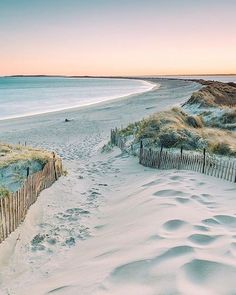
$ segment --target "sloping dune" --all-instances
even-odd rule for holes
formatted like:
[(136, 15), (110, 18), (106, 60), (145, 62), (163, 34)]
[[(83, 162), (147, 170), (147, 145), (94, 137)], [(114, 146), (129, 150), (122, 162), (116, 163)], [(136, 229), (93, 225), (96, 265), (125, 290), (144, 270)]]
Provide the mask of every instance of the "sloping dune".
[[(111, 165), (111, 173), (106, 179), (106, 183), (112, 190), (112, 199), (110, 189), (105, 189), (102, 193), (106, 201), (100, 208), (95, 227), (90, 232), (91, 237), (77, 245), (67, 256), (67, 264), (59, 265), (57, 270), (37, 283), (31, 284), (26, 288), (33, 294), (79, 294), (97, 294), (101, 295), (114, 294), (151, 294), (194, 294), (235, 294), (236, 286), (236, 238), (235, 207), (236, 203), (234, 185), (223, 181), (192, 172), (166, 171), (158, 171), (141, 167), (133, 160), (123, 155), (117, 150), (108, 156), (103, 156)], [(58, 191), (59, 187), (54, 189), (54, 193)], [(21, 294), (26, 294), (24, 289)]]

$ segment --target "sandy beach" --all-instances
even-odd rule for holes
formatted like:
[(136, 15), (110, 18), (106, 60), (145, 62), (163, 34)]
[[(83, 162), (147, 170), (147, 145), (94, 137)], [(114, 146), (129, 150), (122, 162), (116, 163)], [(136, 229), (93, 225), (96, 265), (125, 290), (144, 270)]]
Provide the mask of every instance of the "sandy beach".
[[(110, 129), (126, 125), (153, 113), (184, 102), (190, 97), (193, 92), (201, 88), (198, 83), (178, 80), (149, 79), (159, 86), (148, 92), (81, 108), (36, 116), (0, 121), (1, 141), (12, 143), (25, 142), (29, 145), (45, 148), (59, 154), (63, 159), (68, 175), (62, 177), (50, 188), (42, 192), (38, 200), (30, 209), (25, 221), (0, 247), (0, 294), (22, 295), (33, 294), (74, 294), (91, 295), (121, 294), (150, 295), (158, 294), (215, 295), (234, 295), (236, 288), (236, 246), (235, 185), (193, 172), (185, 171), (160, 171), (139, 166), (137, 159), (124, 154), (116, 148), (109, 152), (100, 152), (109, 139)], [(65, 124), (65, 118), (72, 120)]]

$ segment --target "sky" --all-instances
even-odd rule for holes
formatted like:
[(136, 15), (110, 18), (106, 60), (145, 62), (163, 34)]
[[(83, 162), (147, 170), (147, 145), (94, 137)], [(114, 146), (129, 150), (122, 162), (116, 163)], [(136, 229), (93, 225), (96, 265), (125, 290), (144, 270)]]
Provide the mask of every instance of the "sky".
[(236, 73), (236, 0), (74, 0), (0, 0), (0, 75), (31, 74), (66, 75), (109, 75), (113, 76), (122, 75), (126, 76), (133, 75), (213, 74), (223, 74)]

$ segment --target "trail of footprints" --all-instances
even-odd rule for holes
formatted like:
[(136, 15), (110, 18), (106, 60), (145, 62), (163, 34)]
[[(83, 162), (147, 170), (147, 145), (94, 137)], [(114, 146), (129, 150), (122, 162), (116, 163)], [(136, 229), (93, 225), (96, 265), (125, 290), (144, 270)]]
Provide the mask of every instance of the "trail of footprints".
[[(70, 198), (70, 205), (75, 205), (75, 207), (67, 208), (61, 212), (57, 212), (57, 207), (55, 203), (48, 205), (56, 208), (50, 223), (40, 224), (40, 233), (33, 238), (30, 245), (32, 253), (46, 251), (52, 253), (58, 250), (62, 247), (68, 249), (72, 247), (80, 240), (87, 239), (90, 235), (90, 231), (86, 224), (87, 224), (87, 220), (94, 211), (100, 205), (103, 200), (103, 191), (109, 189), (108, 184), (103, 180), (107, 178), (103, 176), (107, 174), (111, 175), (119, 173), (119, 169), (113, 167), (111, 158), (107, 162), (99, 161), (92, 163), (86, 163), (86, 160), (80, 161), (79, 165), (74, 165), (77, 167), (68, 172), (73, 176), (73, 181), (68, 178), (68, 181), (71, 181), (71, 186), (73, 186), (75, 182), (81, 182), (85, 179), (89, 178), (91, 180), (91, 184), (89, 188), (83, 191), (72, 192), (72, 196)], [(63, 193), (70, 194), (69, 190)]]

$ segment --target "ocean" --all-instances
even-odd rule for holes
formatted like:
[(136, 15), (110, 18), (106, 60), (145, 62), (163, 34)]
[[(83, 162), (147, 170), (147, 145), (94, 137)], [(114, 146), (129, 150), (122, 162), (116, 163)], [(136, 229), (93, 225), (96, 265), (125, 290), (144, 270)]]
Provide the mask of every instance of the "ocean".
[(0, 102), (1, 106), (0, 111), (0, 120), (20, 117), (50, 112), (79, 107), (113, 99), (139, 93), (145, 92), (152, 89), (154, 85), (150, 83), (141, 80), (129, 79), (90, 78), (74, 78), (52, 77), (0, 77)]
[[(123, 97), (148, 91), (152, 89), (154, 85), (146, 81), (135, 79), (122, 79), (100, 78), (76, 78), (54, 77), (0, 77), (0, 120), (15, 118), (51, 112), (75, 108)], [(224, 82), (236, 82), (236, 75), (228, 76), (165, 76), (165, 78), (194, 79), (216, 80)]]

